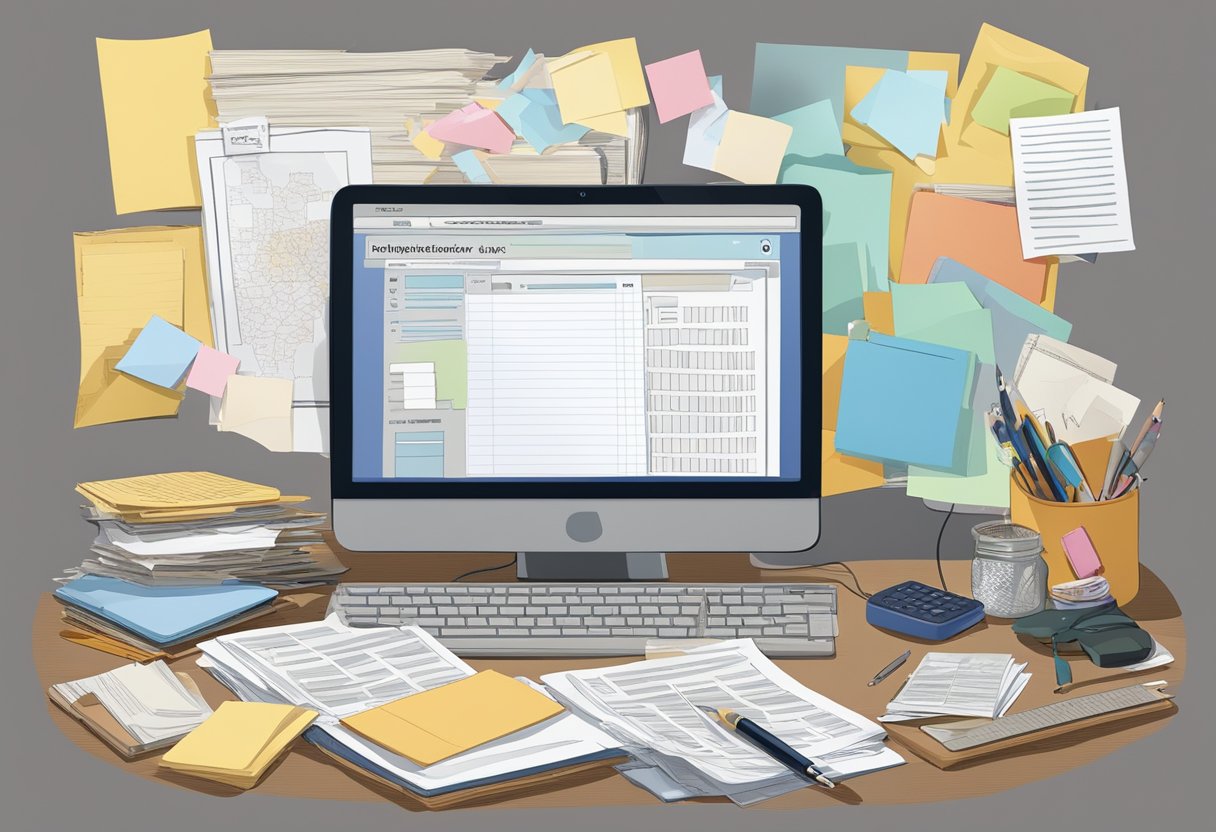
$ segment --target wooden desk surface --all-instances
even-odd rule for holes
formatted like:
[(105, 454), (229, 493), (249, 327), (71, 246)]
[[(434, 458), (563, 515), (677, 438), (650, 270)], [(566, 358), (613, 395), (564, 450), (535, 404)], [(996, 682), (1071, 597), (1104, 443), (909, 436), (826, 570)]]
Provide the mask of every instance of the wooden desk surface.
[[(932, 644), (898, 637), (866, 625), (863, 600), (840, 588), (837, 657), (830, 659), (781, 660), (777, 663), (801, 683), (871, 718), (878, 716), (906, 674), (903, 669), (873, 688), (865, 683), (892, 658), (910, 647), (909, 673), (928, 651), (1008, 652), (1028, 663), (1033, 677), (1014, 708), (1018, 711), (1057, 700), (1050, 650), (1022, 642), (1011, 633), (1008, 622), (993, 618), (949, 641)], [(833, 791), (809, 788), (765, 802), (767, 808), (790, 809), (839, 804), (892, 804), (946, 801), (992, 793), (1059, 774), (1105, 756), (1158, 730), (1168, 717), (1084, 735), (1068, 747), (996, 760), (962, 770), (940, 771), (894, 743), (908, 764), (847, 782)], [(1140, 595), (1125, 609), (1176, 656), (1173, 665), (1136, 674), (1117, 674), (1099, 669), (1080, 656), (1071, 660), (1075, 683), (1070, 693), (1078, 695), (1161, 678), (1176, 686), (1183, 678), (1186, 662), (1186, 640), (1180, 612), (1171, 593), (1152, 572), (1142, 567)], [(300, 741), (254, 792), (311, 799), (390, 800), (412, 811), (417, 805), (343, 772), (310, 746)], [(123, 664), (123, 660), (60, 639), (59, 605), (48, 592), (40, 600), (33, 624), (33, 651), (41, 686), (89, 676)], [(505, 562), (503, 554), (373, 555), (339, 551), (351, 581), (443, 582), (469, 569)], [(551, 789), (492, 803), (495, 808), (574, 807), (608, 805), (661, 805), (656, 799), (606, 768)], [(745, 555), (670, 555), (669, 565), (672, 581), (824, 581), (834, 577), (850, 580), (839, 566), (783, 571), (761, 571), (750, 567)], [(83, 750), (133, 774), (206, 793), (232, 794), (223, 788), (158, 772), (156, 756), (127, 763), (48, 700), (48, 711), (59, 728)], [(862, 561), (851, 564), (866, 591), (873, 592), (907, 578), (935, 584), (938, 579), (932, 559), (903, 561)], [(627, 659), (471, 659), (470, 665), (536, 678), (548, 672), (621, 663)], [(173, 669), (190, 673), (212, 705), (235, 697), (187, 657), (173, 663)], [(325, 613), (327, 589), (302, 590), (317, 597), (291, 614), (262, 619), (256, 627), (318, 619)], [(965, 592), (969, 589), (969, 561), (946, 561), (944, 565), (949, 587)], [(512, 570), (477, 576), (481, 580), (513, 580)]]

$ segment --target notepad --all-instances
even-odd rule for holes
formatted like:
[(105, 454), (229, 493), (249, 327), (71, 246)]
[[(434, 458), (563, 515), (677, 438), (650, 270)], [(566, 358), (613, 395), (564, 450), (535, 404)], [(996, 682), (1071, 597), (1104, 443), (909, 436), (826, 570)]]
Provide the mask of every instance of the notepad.
[(474, 675), (443, 686), (409, 696), (343, 719), (344, 725), (383, 747), (422, 765), (430, 765), (556, 716), (564, 710), (560, 705), (522, 682), (494, 671), (483, 671)]
[(292, 705), (252, 702), (227, 701), (221, 704), (212, 716), (184, 738), (161, 759), (161, 767), (245, 789), (255, 786), (272, 764), (319, 714), (313, 710)]
[(851, 339), (846, 354), (835, 443), (836, 450), (851, 456), (944, 469), (952, 469), (961, 451), (959, 438), (971, 415), (966, 407), (973, 385), (975, 365), (974, 354), (957, 349), (872, 332), (867, 340)]

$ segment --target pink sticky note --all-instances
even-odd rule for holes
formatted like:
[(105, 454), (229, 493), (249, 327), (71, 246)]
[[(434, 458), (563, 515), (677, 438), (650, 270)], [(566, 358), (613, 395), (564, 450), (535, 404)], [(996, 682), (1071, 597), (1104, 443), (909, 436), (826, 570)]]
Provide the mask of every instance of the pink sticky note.
[(661, 124), (714, 103), (699, 49), (694, 51), (650, 64), (645, 67), (656, 111)]
[(204, 345), (199, 350), (186, 380), (187, 388), (199, 390), (215, 397), (222, 397), (229, 377), (236, 373), (239, 363), (239, 359)]
[(1085, 528), (1082, 526), (1062, 536), (1062, 544), (1071, 566), (1078, 579), (1088, 578), (1098, 574), (1103, 571), (1103, 567), (1095, 548)]
[(484, 149), (494, 153), (509, 153), (515, 138), (515, 132), (496, 113), (474, 103), (451, 113), (435, 121), (427, 128), (427, 132), (435, 139), (469, 147)]

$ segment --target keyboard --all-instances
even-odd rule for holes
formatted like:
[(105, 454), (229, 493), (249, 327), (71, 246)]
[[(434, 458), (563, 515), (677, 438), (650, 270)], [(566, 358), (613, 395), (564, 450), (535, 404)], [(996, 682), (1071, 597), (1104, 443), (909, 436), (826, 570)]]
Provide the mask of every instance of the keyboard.
[(751, 637), (767, 656), (833, 656), (837, 625), (836, 587), (829, 584), (714, 584), (628, 583), (592, 586), (529, 582), (521, 583), (470, 583), (433, 585), (340, 583), (331, 597), (329, 609), (350, 626), (418, 625), (460, 656), (615, 656), (644, 655), (648, 640), (701, 638), (726, 639)]

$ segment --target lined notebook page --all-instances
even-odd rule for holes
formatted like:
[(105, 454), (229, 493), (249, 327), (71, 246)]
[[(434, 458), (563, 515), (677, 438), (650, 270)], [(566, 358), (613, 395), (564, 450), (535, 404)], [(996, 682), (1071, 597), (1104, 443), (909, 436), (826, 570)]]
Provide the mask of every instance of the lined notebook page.
[(1059, 116), (1010, 119), (1018, 217), (1023, 255), (1028, 260), (1050, 255), (1115, 252), (1134, 250), (1119, 107)]

